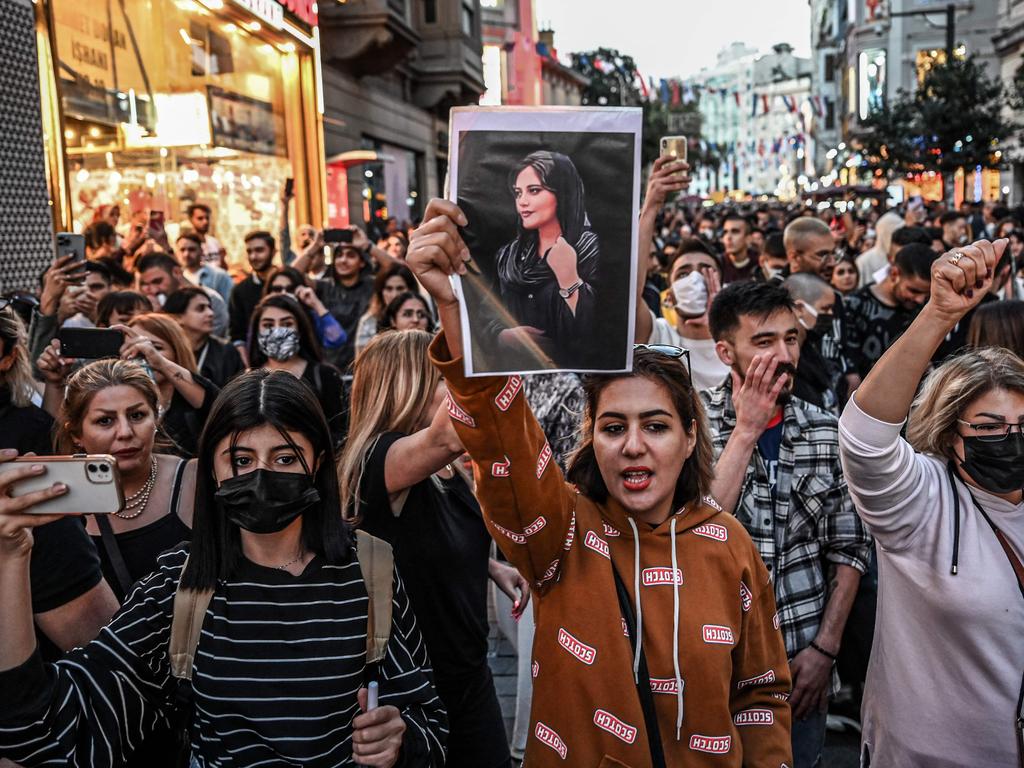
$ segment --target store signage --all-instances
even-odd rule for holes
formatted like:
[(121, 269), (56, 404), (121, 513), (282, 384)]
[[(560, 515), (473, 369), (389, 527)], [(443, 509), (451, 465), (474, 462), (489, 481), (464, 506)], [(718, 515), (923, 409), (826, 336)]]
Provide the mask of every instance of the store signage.
[(282, 29), (284, 21), (284, 8), (280, 3), (275, 0), (235, 0), (236, 4), (246, 9), (258, 18), (276, 29)]
[(286, 11), (295, 16), (298, 20), (307, 25), (311, 28), (317, 25), (317, 5), (316, 0), (282, 0)]

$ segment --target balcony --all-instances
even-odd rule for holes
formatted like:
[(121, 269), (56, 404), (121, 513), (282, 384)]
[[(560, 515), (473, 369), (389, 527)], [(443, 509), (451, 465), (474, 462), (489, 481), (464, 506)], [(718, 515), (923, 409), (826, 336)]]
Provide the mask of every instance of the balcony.
[(358, 77), (386, 73), (405, 61), (415, 50), (421, 39), (411, 25), (405, 0), (349, 0), (343, 4), (325, 0), (319, 7), (319, 21), (322, 44), (322, 54), (325, 64), (345, 70)]

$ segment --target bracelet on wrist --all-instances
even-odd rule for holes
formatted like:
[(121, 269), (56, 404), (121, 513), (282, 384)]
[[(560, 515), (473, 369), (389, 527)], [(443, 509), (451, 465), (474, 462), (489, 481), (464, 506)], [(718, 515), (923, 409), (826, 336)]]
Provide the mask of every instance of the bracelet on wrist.
[(826, 650), (812, 640), (809, 643), (809, 647), (828, 658), (834, 663), (838, 661), (838, 656)]

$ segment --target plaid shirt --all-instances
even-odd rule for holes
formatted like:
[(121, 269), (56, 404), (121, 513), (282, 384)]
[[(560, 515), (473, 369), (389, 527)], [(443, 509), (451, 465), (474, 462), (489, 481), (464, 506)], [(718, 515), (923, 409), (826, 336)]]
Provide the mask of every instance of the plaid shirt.
[[(865, 573), (872, 542), (855, 511), (839, 461), (837, 418), (826, 411), (793, 397), (783, 409), (783, 428), (776, 479), (774, 504), (765, 463), (756, 447), (746, 472), (735, 515), (748, 530), (773, 579), (781, 629), (790, 659), (816, 637), (827, 598), (827, 564), (847, 565)], [(716, 454), (720, 455), (735, 427), (736, 417), (731, 394), (731, 380), (722, 386), (702, 392)]]

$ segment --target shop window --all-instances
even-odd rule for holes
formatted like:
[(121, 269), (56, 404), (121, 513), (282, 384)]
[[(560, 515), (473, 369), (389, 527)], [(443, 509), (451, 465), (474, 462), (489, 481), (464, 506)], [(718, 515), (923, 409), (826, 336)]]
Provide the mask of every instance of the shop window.
[(475, 37), (475, 15), (473, 5), (463, 0), (461, 11), (461, 23), (462, 33), (468, 37)]
[(835, 130), (835, 102), (831, 99), (826, 99), (825, 110), (825, 130)]
[(437, 23), (437, 0), (423, 0), (424, 22), (428, 24), (432, 24)]
[(831, 83), (835, 81), (835, 54), (825, 54), (824, 59), (824, 81)]

